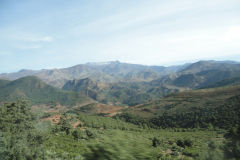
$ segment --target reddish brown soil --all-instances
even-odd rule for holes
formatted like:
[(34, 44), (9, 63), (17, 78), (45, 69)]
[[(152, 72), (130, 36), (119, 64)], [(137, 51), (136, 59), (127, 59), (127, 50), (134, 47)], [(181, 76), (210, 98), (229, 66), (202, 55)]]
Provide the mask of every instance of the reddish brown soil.
[(73, 125), (72, 123), (73, 128), (77, 128), (79, 124), (84, 124), (80, 121), (75, 122)]
[(116, 106), (101, 104), (96, 104), (96, 113), (103, 113), (107, 114), (108, 117), (111, 117), (117, 114), (117, 113), (121, 113), (121, 110), (125, 108), (126, 107), (120, 106)]
[(62, 112), (67, 110), (67, 107), (63, 106), (59, 104), (55, 107), (53, 108), (49, 107), (49, 106), (42, 104), (40, 105), (36, 105), (32, 106), (32, 110), (34, 111), (41, 110), (42, 112), (51, 113), (57, 113)]
[(40, 119), (43, 121), (49, 121), (53, 124), (57, 124), (61, 121), (60, 120), (61, 115), (59, 114), (57, 114), (46, 118)]

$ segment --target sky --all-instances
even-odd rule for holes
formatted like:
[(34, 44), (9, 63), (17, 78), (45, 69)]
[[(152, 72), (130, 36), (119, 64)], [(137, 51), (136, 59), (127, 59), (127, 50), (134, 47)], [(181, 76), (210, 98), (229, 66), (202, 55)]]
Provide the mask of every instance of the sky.
[(0, 0), (0, 73), (17, 71), (21, 69), (36, 69), (61, 68), (89, 62), (101, 62), (118, 60), (122, 62), (151, 65), (173, 65), (181, 63), (202, 60), (231, 60), (240, 61), (240, 0), (121, 0), (20, 0)]

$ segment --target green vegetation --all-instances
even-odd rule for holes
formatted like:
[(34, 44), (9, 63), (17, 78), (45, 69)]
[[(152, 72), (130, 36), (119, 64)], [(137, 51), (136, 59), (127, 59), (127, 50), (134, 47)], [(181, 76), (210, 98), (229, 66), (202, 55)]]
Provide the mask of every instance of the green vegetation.
[(240, 126), (238, 125), (236, 126), (231, 128), (225, 136), (227, 139), (227, 141), (224, 147), (225, 147), (225, 152), (226, 158), (239, 159), (240, 159)]
[[(239, 78), (233, 78), (239, 75), (239, 64), (225, 64), (209, 61), (211, 62), (200, 62), (178, 69), (174, 68), (170, 71), (165, 68), (153, 67), (146, 67), (138, 65), (130, 65), (117, 62), (102, 66), (86, 64), (89, 73), (83, 72), (84, 67), (80, 65), (68, 69), (43, 71), (51, 76), (65, 74), (73, 76), (75, 74), (81, 78), (89, 74), (100, 79), (108, 79), (104, 82), (93, 80), (89, 78), (68, 81), (63, 88), (70, 91), (64, 91), (46, 84), (38, 78), (30, 76), (11, 81), (5, 80), (0, 80), (0, 159), (7, 160), (33, 160), (37, 159), (76, 160), (176, 160), (236, 160), (240, 159), (240, 93)], [(61, 84), (68, 79), (52, 79), (48, 82)], [(203, 86), (208, 89), (189, 90)], [(30, 71), (21, 71), (23, 75), (32, 73)], [(164, 72), (175, 72), (179, 73), (168, 75)], [(116, 83), (117, 78), (125, 81)], [(159, 77), (160, 73), (165, 76)]]
[[(240, 124), (240, 112), (239, 108), (240, 104), (240, 99), (239, 90), (240, 86), (235, 86), (233, 87), (221, 88), (191, 91), (170, 95), (157, 101), (156, 101), (141, 105), (136, 108), (130, 108), (125, 111), (128, 115), (124, 113), (117, 116), (128, 122), (136, 124), (144, 124), (148, 126), (153, 126), (163, 128), (209, 128), (213, 127), (226, 128), (230, 128), (237, 124)], [(136, 117), (137, 114), (139, 118)]]
[(36, 159), (44, 159), (44, 153), (43, 144), (46, 139), (43, 132), (38, 130), (35, 126), (36, 120), (34, 115), (30, 111), (29, 105), (25, 102), (19, 101), (19, 102), (8, 104), (4, 104), (6, 105), (0, 107), (0, 159), (5, 160)]
[[(1, 159), (51, 159), (62, 159), (101, 160), (110, 159), (108, 160), (120, 159), (143, 160), (147, 159), (151, 160), (162, 159), (213, 159), (220, 160), (229, 157), (233, 158), (238, 156), (238, 145), (239, 133), (239, 129), (234, 129), (226, 133), (226, 130), (212, 128), (206, 129), (195, 128), (191, 129), (187, 128), (179, 128), (155, 129), (150, 126), (144, 125), (145, 122), (134, 124), (122, 121), (122, 116), (113, 118), (87, 115), (70, 111), (66, 113), (61, 113), (60, 123), (51, 125), (44, 121), (40, 121), (35, 118), (39, 116), (32, 114), (27, 103), (20, 101), (16, 103), (6, 104), (0, 107), (0, 132), (1, 130), (0, 145), (1, 151), (0, 153)], [(136, 117), (128, 120), (130, 121), (136, 118), (136, 122), (140, 121), (141, 117)], [(226, 141), (224, 137), (225, 133)]]
[[(240, 65), (222, 62), (208, 61), (199, 61), (201, 62), (194, 63), (188, 66), (183, 67), (181, 71), (177, 69), (178, 72), (172, 71), (167, 75), (163, 74), (165, 70), (168, 74), (168, 69), (164, 68), (152, 67), (148, 68), (148, 70), (144, 70), (140, 73), (136, 73), (132, 70), (134, 66), (118, 63), (114, 64), (112, 67), (104, 69), (104, 71), (108, 70), (108, 72), (112, 73), (111, 76), (115, 74), (115, 77), (124, 78), (124, 80), (119, 82), (113, 81), (105, 81), (97, 80), (90, 76), (88, 78), (80, 79), (76, 80), (76, 79), (68, 81), (63, 85), (62, 89), (72, 91), (79, 92), (94, 99), (95, 100), (105, 104), (126, 105), (133, 106), (139, 104), (145, 103), (149, 101), (156, 100), (169, 94), (190, 89), (204, 88), (213, 87), (213, 88), (225, 85), (235, 85), (239, 84), (240, 70)], [(126, 70), (123, 70), (124, 65), (127, 68)], [(147, 81), (148, 78), (153, 80), (151, 81)], [(116, 69), (116, 73), (112, 71)], [(122, 74), (118, 75), (120, 71)], [(156, 74), (159, 76), (154, 76)]]
[(222, 87), (226, 87), (231, 86), (240, 85), (240, 78), (238, 77), (234, 78), (230, 78), (229, 80), (229, 78), (222, 81), (216, 83), (212, 85), (204, 87), (205, 88), (213, 88)]
[(216, 152), (217, 155), (223, 152), (219, 147), (223, 145), (224, 139), (223, 135), (226, 131), (222, 130), (215, 131), (196, 129), (171, 129), (159, 130), (148, 128), (144, 128), (141, 126), (131, 124), (121, 121), (118, 119), (113, 119), (105, 117), (92, 116), (88, 116), (81, 114), (77, 115), (69, 114), (72, 118), (72, 122), (81, 121), (81, 125), (79, 127), (70, 129), (71, 134), (66, 134), (66, 132), (61, 130), (55, 131), (51, 135), (49, 140), (45, 144), (45, 148), (47, 151), (49, 159), (83, 159), (90, 160), (94, 159), (99, 160), (110, 159), (120, 159), (143, 160), (147, 159), (151, 160), (160, 159), (192, 159), (190, 158), (202, 159), (206, 156), (209, 148), (209, 140), (216, 141), (217, 145), (214, 150), (221, 150), (220, 153)]
[(90, 97), (100, 102), (107, 104), (106, 103), (119, 105), (120, 104), (132, 106), (146, 102), (150, 100), (157, 99), (158, 99), (171, 93), (177, 92), (181, 89), (179, 87), (160, 85), (162, 86), (156, 86), (146, 82), (130, 82), (108, 83), (103, 83), (94, 81), (89, 78), (85, 78), (87, 79), (82, 79), (78, 80), (68, 81), (63, 87), (64, 90), (68, 90), (78, 92), (85, 95)]
[(0, 102), (6, 102), (6, 101), (10, 102), (19, 99), (23, 98), (31, 102), (31, 104), (44, 104), (55, 105), (58, 103), (64, 105), (72, 106), (76, 104), (79, 104), (84, 103), (88, 101), (91, 101), (91, 99), (85, 96), (78, 93), (66, 91), (63, 91), (46, 84), (41, 80), (38, 78), (33, 76), (29, 76), (29, 77), (20, 78), (20, 79), (6, 83), (6, 81), (0, 83), (1, 87), (0, 94)]

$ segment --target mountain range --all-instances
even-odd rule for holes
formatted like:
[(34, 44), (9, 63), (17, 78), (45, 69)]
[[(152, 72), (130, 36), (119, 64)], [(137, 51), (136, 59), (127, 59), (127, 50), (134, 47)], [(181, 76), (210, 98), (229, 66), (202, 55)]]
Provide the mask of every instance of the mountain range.
[(73, 105), (73, 104), (80, 103), (77, 97), (79, 96), (88, 101), (93, 101), (111, 105), (126, 105), (133, 106), (155, 100), (173, 93), (201, 88), (218, 87), (224, 84), (239, 84), (240, 70), (240, 65), (238, 62), (226, 61), (202, 61), (176, 66), (165, 67), (161, 66), (149, 66), (134, 64), (122, 63), (118, 61), (110, 61), (112, 62), (98, 63), (90, 63), (82, 64), (67, 68), (60, 69), (38, 70), (24, 70), (14, 73), (8, 73), (0, 74), (1, 81), (0, 82), (0, 95), (1, 101), (8, 99), (9, 100), (19, 97), (26, 97), (30, 99), (35, 103), (50, 103), (50, 97), (54, 97), (52, 101), (64, 104), (65, 103)]
[(99, 63), (92, 63), (80, 64), (72, 67), (59, 69), (53, 69), (45, 70), (47, 69), (37, 70), (28, 70), (24, 69), (14, 73), (6, 73), (0, 74), (0, 78), (6, 78), (4, 79), (14, 80), (22, 77), (27, 76), (33, 75), (38, 77), (47, 83), (56, 87), (61, 88), (68, 80), (79, 79), (89, 78), (97, 81), (104, 82), (114, 82), (129, 81), (133, 82), (138, 81), (150, 81), (159, 77), (165, 75), (176, 72), (185, 67), (185, 65), (181, 66), (164, 67), (162, 66), (147, 66), (143, 65), (135, 64), (122, 63), (118, 61), (109, 61), (111, 62)]

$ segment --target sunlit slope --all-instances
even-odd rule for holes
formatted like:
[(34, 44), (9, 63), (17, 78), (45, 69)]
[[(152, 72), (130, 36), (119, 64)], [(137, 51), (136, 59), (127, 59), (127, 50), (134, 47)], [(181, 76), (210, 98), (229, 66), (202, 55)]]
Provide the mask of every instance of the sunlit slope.
[(219, 127), (227, 127), (232, 126), (240, 122), (240, 85), (237, 86), (225, 87), (210, 89), (205, 89), (189, 91), (173, 94), (155, 101), (136, 106), (129, 109), (125, 112), (142, 117), (148, 118), (150, 122), (157, 126), (162, 127), (206, 127), (209, 125), (213, 125)]

